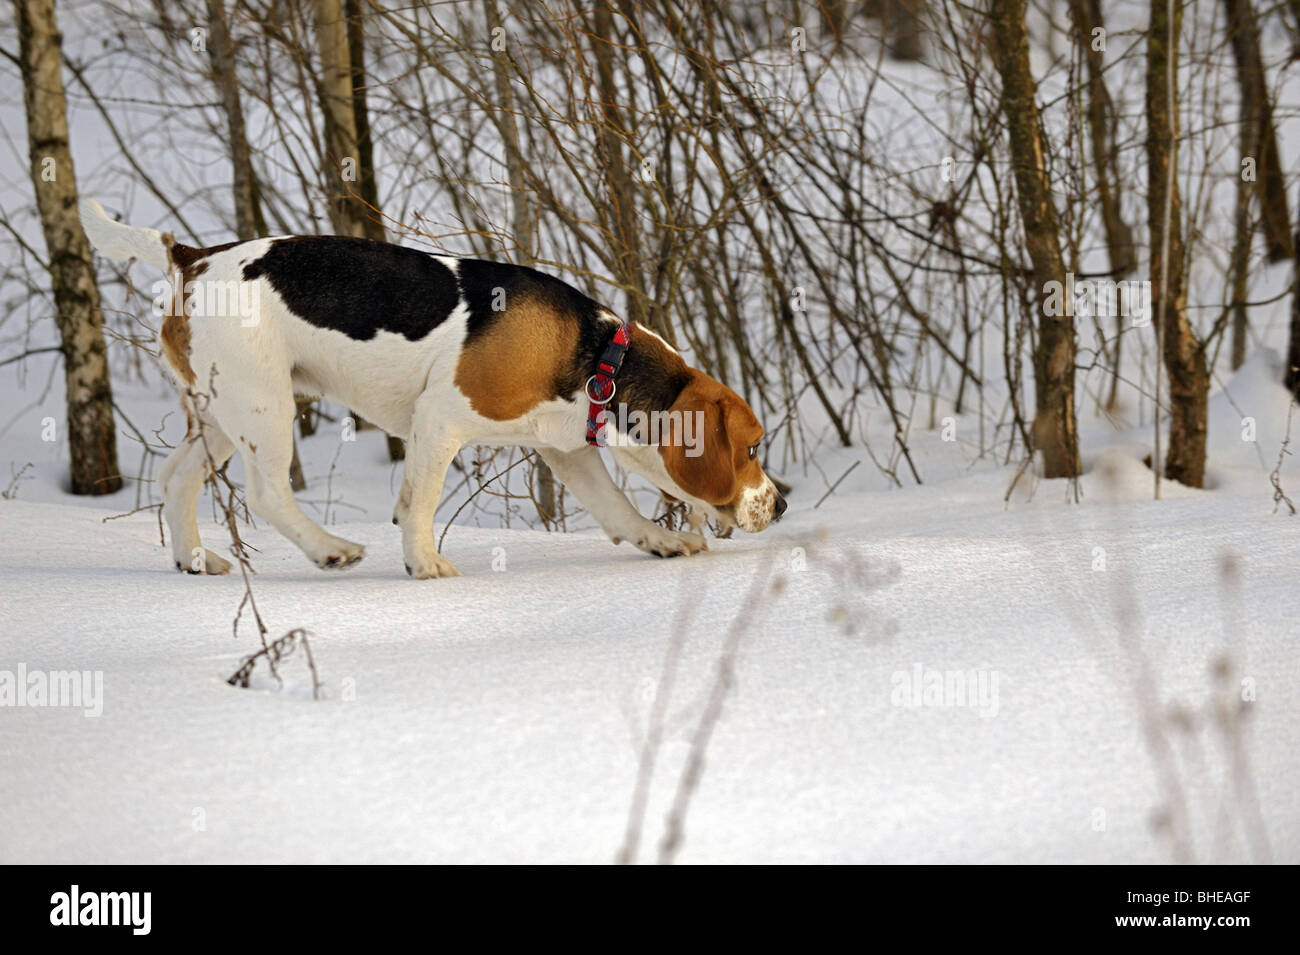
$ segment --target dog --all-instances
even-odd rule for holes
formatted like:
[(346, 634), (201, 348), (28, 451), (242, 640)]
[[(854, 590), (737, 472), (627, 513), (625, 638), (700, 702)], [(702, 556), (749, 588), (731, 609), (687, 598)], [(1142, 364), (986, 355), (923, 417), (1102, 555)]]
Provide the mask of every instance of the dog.
[[(460, 575), (434, 544), (433, 526), (448, 466), (466, 443), (533, 447), (612, 539), (661, 557), (695, 554), (708, 548), (700, 533), (667, 529), (643, 517), (611, 479), (598, 450), (607, 445), (619, 465), (648, 479), (668, 497), (690, 504), (694, 531), (707, 519), (759, 533), (786, 511), (786, 501), (757, 460), (764, 430), (748, 404), (731, 389), (692, 366), (658, 334), (621, 318), (557, 278), (523, 266), (430, 254), (413, 248), (354, 237), (296, 236), (257, 239), (201, 248), (180, 244), (169, 233), (115, 222), (93, 198), (80, 204), (82, 222), (90, 243), (109, 259), (143, 261), (169, 275), (172, 293), (160, 296), (162, 319), (157, 342), (163, 366), (180, 393), (189, 431), (160, 470), (159, 479), (176, 568), (194, 573), (227, 574), (230, 562), (202, 546), (195, 514), (206, 475), (238, 451), (245, 465), (247, 505), (324, 569), (349, 568), (364, 557), (364, 546), (330, 534), (302, 513), (289, 486), (296, 395), (330, 397), (407, 443), (404, 476), (393, 520), (401, 527), (406, 571), (416, 580)], [(651, 441), (627, 421), (665, 422)]]

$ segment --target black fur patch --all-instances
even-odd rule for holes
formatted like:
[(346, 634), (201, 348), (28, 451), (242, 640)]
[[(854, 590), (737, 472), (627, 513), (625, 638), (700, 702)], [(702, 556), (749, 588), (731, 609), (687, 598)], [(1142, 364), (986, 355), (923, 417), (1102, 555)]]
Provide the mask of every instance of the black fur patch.
[(600, 305), (560, 279), (528, 267), (477, 259), (460, 259), (458, 270), (461, 290), (469, 309), (467, 341), (471, 341), (491, 328), (494, 322), (509, 308), (524, 301), (531, 301), (548, 306), (558, 313), (572, 316), (585, 326), (595, 322)]
[(298, 236), (275, 240), (265, 255), (245, 266), (242, 276), (246, 282), (265, 276), (295, 315), (314, 326), (336, 330), (357, 341), (372, 340), (381, 329), (415, 341), (422, 339), (449, 317), (459, 300), (456, 280), (450, 269), (423, 251), (361, 238), (330, 236)]

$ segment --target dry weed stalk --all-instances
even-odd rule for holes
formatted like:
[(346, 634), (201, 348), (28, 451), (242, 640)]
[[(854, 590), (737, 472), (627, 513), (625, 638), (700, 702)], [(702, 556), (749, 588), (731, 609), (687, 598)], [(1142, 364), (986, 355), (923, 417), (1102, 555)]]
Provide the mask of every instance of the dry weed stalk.
[(1292, 420), (1295, 405), (1293, 401), (1288, 407), (1286, 434), (1281, 446), (1277, 464), (1269, 476), (1273, 489), (1274, 513), (1276, 513), (1280, 504), (1285, 503), (1291, 515), (1295, 515), (1298, 511), (1295, 505), (1284, 491), (1281, 484), (1280, 476), (1285, 457), (1293, 453), (1289, 449)]
[(284, 685), (279, 673), (278, 665), (291, 655), (300, 646), (303, 650), (308, 668), (311, 674), (313, 699), (319, 699), (322, 687), (313, 658), (307, 631), (301, 628), (295, 628), (244, 659), (240, 666), (226, 681), (229, 685), (247, 689), (258, 660), (265, 659), (272, 675), (279, 685)]

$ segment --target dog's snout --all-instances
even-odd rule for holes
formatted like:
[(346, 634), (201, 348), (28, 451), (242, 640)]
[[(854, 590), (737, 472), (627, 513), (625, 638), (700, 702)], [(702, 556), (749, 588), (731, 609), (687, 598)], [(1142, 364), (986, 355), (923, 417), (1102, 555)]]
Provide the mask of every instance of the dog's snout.
[(787, 503), (785, 498), (778, 492), (774, 508), (774, 520), (780, 520), (787, 508)]

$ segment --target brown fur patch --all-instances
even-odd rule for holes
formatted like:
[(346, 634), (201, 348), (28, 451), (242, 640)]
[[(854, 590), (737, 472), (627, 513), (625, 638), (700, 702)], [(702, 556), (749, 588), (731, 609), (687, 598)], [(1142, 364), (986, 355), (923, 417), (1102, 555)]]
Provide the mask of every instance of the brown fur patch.
[(181, 288), (174, 288), (159, 334), (160, 347), (166, 360), (187, 385), (194, 386), (196, 377), (190, 361), (192, 343), (190, 321), (184, 310), (187, 290), (209, 267), (207, 257), (238, 245), (244, 240), (237, 240), (210, 247), (193, 247), (176, 242), (172, 233), (162, 233), (162, 242), (172, 266), (172, 273), (168, 279), (175, 281), (178, 269)]
[[(189, 318), (185, 313), (184, 305), (190, 284), (206, 271), (209, 264), (204, 258), (209, 252), (218, 251), (220, 247), (211, 249), (196, 249), (175, 243), (167, 233), (164, 237), (164, 243), (168, 248), (174, 268), (179, 268), (180, 289), (173, 288), (170, 302), (160, 330), (159, 339), (163, 354), (170, 365), (189, 386), (195, 385), (196, 377), (190, 361), (191, 345), (191, 330)], [(176, 274), (173, 270), (172, 280), (176, 280)]]
[(686, 414), (703, 413), (703, 454), (693, 458), (687, 455), (681, 436), (674, 430), (667, 441), (661, 443), (660, 452), (665, 468), (679, 487), (698, 498), (718, 506), (734, 507), (745, 487), (761, 484), (764, 476), (758, 461), (749, 457), (749, 448), (761, 440), (763, 429), (747, 403), (729, 388), (702, 372), (692, 369), (694, 376), (671, 409)]
[(469, 400), (474, 411), (490, 420), (503, 421), (519, 418), (541, 403), (555, 398), (563, 393), (562, 381), (574, 363), (578, 335), (577, 320), (543, 303), (525, 300), (510, 307), (492, 326), (490, 330), (472, 341), (462, 351), (454, 380), (455, 385)]
[[(170, 257), (175, 266), (185, 269), (216, 253), (226, 250), (240, 244), (244, 240), (237, 240), (210, 247), (192, 247), (179, 243), (175, 243), (173, 239), (169, 249)], [(168, 233), (164, 238), (164, 243), (172, 237)]]
[(159, 337), (161, 349), (169, 365), (188, 385), (193, 386), (196, 382), (196, 377), (190, 363), (191, 335), (189, 321), (182, 311), (178, 314), (170, 306), (161, 326)]

